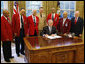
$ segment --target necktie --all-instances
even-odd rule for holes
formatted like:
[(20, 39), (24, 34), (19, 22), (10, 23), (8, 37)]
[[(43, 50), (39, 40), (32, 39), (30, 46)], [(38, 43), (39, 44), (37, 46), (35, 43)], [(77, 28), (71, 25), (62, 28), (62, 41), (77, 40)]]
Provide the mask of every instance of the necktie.
[(36, 25), (35, 17), (33, 17), (34, 21), (34, 25)]
[(40, 14), (40, 15), (42, 19), (42, 14)]
[(49, 27), (49, 28), (51, 34), (51, 31), (52, 27)]
[(54, 14), (52, 14), (52, 20), (54, 20)]
[(75, 18), (75, 25), (77, 22), (77, 18)]
[(22, 27), (23, 29), (23, 20), (21, 15), (21, 19)]

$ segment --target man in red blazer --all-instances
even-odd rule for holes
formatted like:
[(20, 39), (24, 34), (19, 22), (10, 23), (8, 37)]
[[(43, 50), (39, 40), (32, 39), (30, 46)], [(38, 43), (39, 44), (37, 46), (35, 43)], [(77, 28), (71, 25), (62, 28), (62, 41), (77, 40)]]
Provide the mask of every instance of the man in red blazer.
[(71, 25), (71, 21), (67, 18), (68, 14), (65, 10), (63, 14), (63, 18), (60, 18), (59, 22), (58, 31), (59, 33), (64, 34), (68, 34), (70, 30)]
[(51, 19), (53, 20), (53, 26), (55, 26), (57, 30), (57, 26), (59, 21), (59, 16), (56, 12), (55, 8), (52, 8), (52, 13), (48, 14), (47, 19), (47, 23), (48, 25), (48, 20)]
[(38, 28), (39, 18), (36, 16), (37, 12), (36, 10), (33, 10), (33, 14), (29, 16), (28, 17), (29, 29), (29, 36), (37, 36), (38, 34)]
[[(21, 51), (21, 54), (25, 55), (24, 50), (24, 42), (23, 38), (24, 36), (28, 36), (28, 26), (27, 19), (25, 15), (25, 10), (23, 8), (20, 10), (20, 14), (18, 13), (13, 15), (12, 20), (12, 27), (13, 33), (15, 37), (16, 47), (16, 53), (19, 58), (20, 54), (19, 54)], [(21, 45), (21, 50), (20, 47), (20, 43)]]
[(11, 42), (13, 39), (13, 35), (11, 26), (9, 18), (9, 12), (7, 10), (3, 10), (3, 16), (1, 18), (1, 38), (3, 50), (3, 53), (5, 61), (10, 62), (10, 58), (14, 58), (11, 53)]

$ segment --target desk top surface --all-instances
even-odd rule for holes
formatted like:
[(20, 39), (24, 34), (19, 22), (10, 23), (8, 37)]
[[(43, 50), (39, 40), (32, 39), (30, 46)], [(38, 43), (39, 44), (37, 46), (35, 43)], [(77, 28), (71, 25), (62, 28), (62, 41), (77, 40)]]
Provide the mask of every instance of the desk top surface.
[(26, 40), (25, 44), (28, 43), (29, 43), (32, 49), (39, 49), (45, 47), (52, 47), (65, 46), (69, 46), (75, 44), (81, 44), (83, 42), (82, 39), (78, 38), (74, 39), (66, 37), (59, 38), (55, 39), (50, 39), (40, 36), (36, 37), (25, 37), (24, 40)]

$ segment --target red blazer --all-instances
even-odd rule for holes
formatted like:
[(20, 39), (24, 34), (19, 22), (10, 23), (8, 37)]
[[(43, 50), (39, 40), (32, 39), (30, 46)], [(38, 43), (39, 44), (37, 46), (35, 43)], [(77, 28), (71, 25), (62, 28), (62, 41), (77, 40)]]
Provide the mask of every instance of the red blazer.
[[(57, 30), (57, 27), (59, 20), (59, 15), (55, 13), (54, 21), (53, 22), (53, 26), (55, 26)], [(51, 19), (52, 19), (52, 13), (50, 13), (51, 14), (48, 14), (47, 18), (47, 22), (48, 24), (48, 20)]]
[(11, 42), (13, 38), (12, 28), (10, 27), (12, 27), (10, 23), (9, 24), (10, 21), (8, 17), (9, 22), (8, 23), (7, 18), (6, 20), (4, 16), (2, 16), (1, 19), (1, 41), (6, 41), (8, 38)]
[[(19, 14), (14, 14), (12, 18), (12, 26), (13, 34), (16, 33), (17, 33), (17, 36), (20, 36), (20, 18)], [(24, 28), (25, 37), (28, 33), (28, 28), (27, 17), (25, 16), (23, 16)]]
[(29, 35), (34, 35), (34, 34), (35, 29), (38, 35), (38, 27), (39, 19), (36, 15), (36, 26), (34, 26), (34, 22), (32, 16), (33, 15), (29, 16), (28, 17), (29, 29)]
[(59, 27), (59, 32), (62, 32), (64, 34), (65, 33), (69, 33), (71, 26), (71, 21), (67, 18), (65, 22), (64, 21), (64, 26), (63, 23), (63, 18), (60, 18)]

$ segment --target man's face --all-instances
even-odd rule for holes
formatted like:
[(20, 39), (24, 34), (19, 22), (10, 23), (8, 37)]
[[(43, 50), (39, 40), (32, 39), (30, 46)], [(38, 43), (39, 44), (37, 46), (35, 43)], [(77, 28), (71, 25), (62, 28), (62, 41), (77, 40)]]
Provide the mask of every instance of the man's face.
[(36, 16), (37, 12), (38, 11), (33, 11), (33, 16)]
[(25, 14), (25, 10), (23, 8), (20, 12), (21, 15), (24, 15)]
[(51, 27), (53, 26), (53, 21), (51, 20), (48, 25)]
[(52, 12), (53, 13), (55, 13), (55, 9), (53, 7)]
[(42, 13), (43, 13), (43, 8), (40, 8), (39, 12)]
[(9, 17), (9, 12), (7, 11), (5, 11), (4, 15), (5, 17)]
[(65, 13), (67, 12), (63, 13), (63, 18), (67, 18), (67, 13)]
[(75, 13), (75, 17), (78, 17), (79, 15), (79, 13)]

